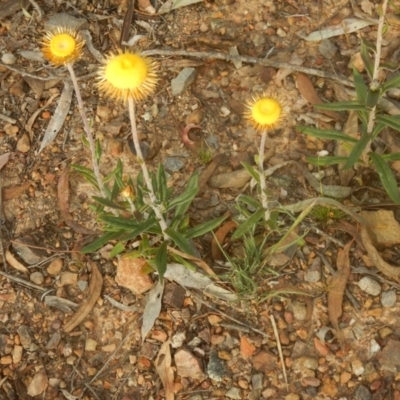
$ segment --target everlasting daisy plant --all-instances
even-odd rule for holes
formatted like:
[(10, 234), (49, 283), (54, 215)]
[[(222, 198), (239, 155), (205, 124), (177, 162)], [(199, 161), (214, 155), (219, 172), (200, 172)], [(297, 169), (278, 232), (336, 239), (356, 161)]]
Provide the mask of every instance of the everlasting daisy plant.
[(284, 104), (276, 95), (269, 95), (266, 92), (261, 95), (254, 97), (246, 103), (246, 109), (244, 116), (257, 133), (261, 134), (261, 139), (259, 151), (258, 163), (260, 179), (261, 196), (262, 204), (265, 210), (265, 220), (268, 221), (270, 214), (268, 208), (268, 201), (266, 191), (266, 185), (264, 173), (264, 154), (267, 132), (278, 128), (282, 123), (285, 118)]
[(159, 221), (165, 240), (169, 238), (165, 232), (167, 228), (167, 224), (158, 203), (149, 172), (142, 153), (138, 136), (136, 124), (135, 109), (135, 103), (144, 99), (154, 92), (158, 81), (155, 62), (151, 59), (136, 53), (119, 51), (117, 55), (113, 53), (108, 56), (104, 64), (99, 70), (99, 78), (98, 87), (101, 93), (114, 100), (118, 100), (128, 104), (129, 113), (131, 124), (132, 137), (138, 160), (141, 166), (145, 182), (149, 193), (150, 205), (153, 209)]

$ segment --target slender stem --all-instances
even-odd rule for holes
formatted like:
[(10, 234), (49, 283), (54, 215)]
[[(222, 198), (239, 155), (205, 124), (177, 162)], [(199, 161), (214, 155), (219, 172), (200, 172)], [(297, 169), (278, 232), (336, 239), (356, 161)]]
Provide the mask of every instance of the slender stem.
[(92, 159), (93, 169), (97, 182), (100, 191), (102, 196), (106, 198), (106, 194), (103, 182), (101, 178), (99, 167), (96, 156), (96, 149), (94, 140), (91, 129), (89, 125), (84, 106), (81, 94), (75, 73), (73, 67), (72, 63), (67, 63), (66, 66), (70, 74), (76, 95), (77, 100), (78, 104), (78, 108), (82, 119), (85, 133), (88, 141)]
[(136, 122), (135, 111), (135, 104), (133, 98), (128, 97), (128, 105), (129, 113), (131, 124), (131, 129), (133, 141), (138, 161), (142, 169), (143, 175), (147, 188), (149, 192), (150, 206), (155, 213), (160, 225), (165, 240), (169, 239), (168, 235), (165, 232), (167, 228), (167, 224), (157, 203), (158, 203), (147, 167), (141, 149), (138, 137)]
[[(388, 0), (384, 0), (382, 4), (382, 8), (381, 13), (378, 24), (377, 32), (376, 49), (373, 74), (370, 87), (372, 89), (378, 86), (379, 68), (381, 56), (382, 40), (382, 35), (384, 24), (386, 12), (387, 8)], [(374, 106), (370, 112), (369, 115), (367, 127), (367, 133), (370, 134), (373, 132), (376, 114), (376, 106)]]
[(260, 182), (261, 195), (261, 199), (262, 205), (265, 211), (265, 221), (268, 221), (270, 217), (270, 212), (268, 208), (268, 200), (266, 190), (266, 185), (264, 171), (264, 156), (265, 146), (267, 134), (265, 130), (262, 133), (259, 151), (259, 158), (258, 162)]

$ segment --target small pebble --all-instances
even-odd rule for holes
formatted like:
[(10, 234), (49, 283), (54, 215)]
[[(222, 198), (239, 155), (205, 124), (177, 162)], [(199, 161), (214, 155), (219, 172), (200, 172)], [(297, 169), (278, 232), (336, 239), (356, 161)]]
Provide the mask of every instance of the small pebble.
[(381, 299), (381, 303), (383, 307), (393, 307), (395, 304), (397, 300), (397, 296), (395, 291), (393, 290), (387, 290), (389, 291), (382, 292)]
[(201, 23), (199, 28), (200, 30), (200, 32), (204, 33), (208, 31), (209, 30), (209, 26), (205, 23), (203, 23), (205, 22)]
[(15, 63), (16, 62), (16, 58), (13, 54), (9, 53), (4, 53), (1, 58), (1, 60), (4, 64), (9, 65), (11, 65)]
[(362, 375), (364, 373), (365, 369), (362, 361), (358, 359), (357, 359), (351, 362), (351, 364), (352, 370), (355, 375), (358, 376)]
[(61, 258), (57, 258), (52, 261), (46, 269), (47, 273), (52, 276), (57, 276), (61, 271), (63, 267), (63, 261)]
[(19, 140), (18, 141), (16, 147), (17, 151), (24, 153), (27, 153), (30, 149), (31, 147), (29, 137), (27, 134), (23, 134)]
[(37, 285), (42, 285), (44, 281), (44, 277), (42, 273), (38, 272), (33, 272), (30, 276), (30, 280)]
[(239, 400), (243, 399), (243, 397), (239, 388), (235, 387), (231, 387), (226, 393), (225, 396), (230, 399)]
[(358, 285), (364, 292), (373, 296), (378, 296), (381, 292), (381, 287), (379, 283), (373, 279), (367, 276), (361, 279), (358, 283)]
[(85, 351), (95, 351), (97, 346), (97, 342), (94, 340), (90, 338), (88, 338), (85, 343)]

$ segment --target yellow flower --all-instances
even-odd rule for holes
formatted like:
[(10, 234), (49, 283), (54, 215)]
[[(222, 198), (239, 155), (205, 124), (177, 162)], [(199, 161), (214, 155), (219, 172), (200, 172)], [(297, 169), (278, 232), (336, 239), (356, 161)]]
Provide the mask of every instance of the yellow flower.
[(246, 103), (247, 108), (243, 116), (253, 125), (254, 129), (260, 132), (276, 129), (282, 122), (285, 116), (284, 105), (275, 95), (269, 96), (265, 92), (263, 95), (255, 97)]
[(82, 54), (82, 50), (84, 45), (84, 41), (80, 35), (72, 29), (60, 27), (53, 31), (46, 34), (41, 43), (43, 56), (49, 61), (56, 66), (61, 66), (66, 64), (75, 62)]
[(118, 55), (111, 54), (107, 59), (104, 65), (99, 70), (99, 81), (98, 86), (100, 91), (111, 98), (126, 102), (129, 97), (136, 101), (140, 101), (149, 95), (154, 92), (158, 81), (155, 62), (151, 59), (135, 53), (120, 51)]

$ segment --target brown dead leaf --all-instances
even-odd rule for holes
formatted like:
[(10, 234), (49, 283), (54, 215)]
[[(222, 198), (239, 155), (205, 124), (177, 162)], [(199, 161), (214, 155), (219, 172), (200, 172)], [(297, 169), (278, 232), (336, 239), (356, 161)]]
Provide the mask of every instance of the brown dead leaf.
[(343, 333), (339, 328), (339, 319), (342, 314), (342, 306), (343, 298), (349, 276), (350, 276), (350, 265), (349, 252), (353, 241), (350, 241), (343, 249), (339, 249), (337, 259), (337, 271), (330, 280), (328, 292), (328, 311), (329, 319), (334, 329), (335, 329), (338, 340), (342, 349), (345, 347), (345, 341)]
[[(317, 93), (313, 85), (313, 84), (308, 76), (302, 73), (297, 73), (296, 86), (300, 93), (304, 98), (308, 102), (314, 105), (322, 104), (323, 102)], [(336, 120), (343, 120), (342, 115), (334, 111), (328, 110), (317, 110), (320, 112)]]
[(174, 400), (174, 372), (171, 366), (171, 361), (172, 361), (170, 349), (170, 341), (168, 340), (162, 345), (156, 359), (155, 363), (157, 372), (163, 384), (165, 392), (165, 400)]
[(249, 340), (244, 334), (241, 338), (240, 343), (240, 352), (243, 358), (246, 359), (254, 355), (256, 348)]
[(9, 250), (7, 250), (5, 254), (6, 261), (7, 261), (10, 266), (19, 271), (25, 273), (29, 273), (29, 270), (21, 263), (17, 260)]
[(400, 273), (400, 268), (391, 265), (384, 260), (382, 258), (379, 254), (372, 241), (369, 233), (367, 227), (363, 225), (360, 231), (361, 238), (365, 248), (372, 263), (378, 270), (384, 274), (389, 277), (395, 278), (399, 277)]
[(7, 201), (20, 196), (28, 189), (31, 184), (31, 181), (28, 181), (17, 187), (12, 187), (4, 188), (3, 191), (3, 197), (4, 201)]
[(221, 248), (223, 246), (226, 236), (233, 230), (237, 227), (237, 223), (234, 221), (228, 221), (215, 232), (215, 235), (212, 241), (212, 247), (211, 245), (212, 255), (215, 261), (216, 260), (223, 260), (224, 258)]
[(328, 353), (329, 355), (329, 350), (325, 343), (324, 343), (320, 340), (318, 338), (314, 338), (314, 346), (315, 348), (321, 356), (326, 356)]
[(59, 179), (57, 187), (58, 205), (62, 218), (66, 224), (76, 232), (83, 234), (93, 234), (94, 232), (82, 226), (78, 223), (72, 220), (69, 211), (69, 172), (67, 167), (62, 172)]
[[(354, 111), (350, 111), (349, 115), (344, 127), (344, 133), (355, 138), (359, 137), (358, 136), (358, 114)], [(355, 174), (354, 169), (349, 169), (343, 170), (343, 163), (339, 167), (339, 173), (340, 181), (342, 186), (347, 186)], [(350, 154), (351, 148), (347, 143), (341, 141), (337, 141), (336, 150), (336, 155), (346, 157)]]
[(77, 326), (82, 322), (91, 311), (100, 296), (103, 284), (103, 279), (101, 274), (97, 266), (93, 261), (89, 260), (89, 263), (91, 267), (91, 275), (89, 285), (89, 294), (86, 300), (85, 299), (78, 309), (73, 315), (69, 321), (65, 324), (63, 328), (64, 332), (69, 333)]
[(9, 160), (10, 155), (9, 151), (8, 153), (1, 154), (0, 157), (0, 170), (6, 165)]

